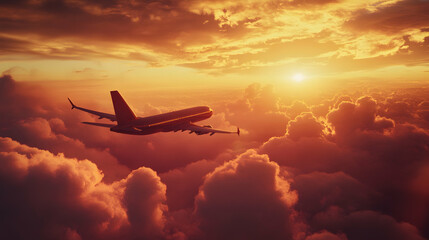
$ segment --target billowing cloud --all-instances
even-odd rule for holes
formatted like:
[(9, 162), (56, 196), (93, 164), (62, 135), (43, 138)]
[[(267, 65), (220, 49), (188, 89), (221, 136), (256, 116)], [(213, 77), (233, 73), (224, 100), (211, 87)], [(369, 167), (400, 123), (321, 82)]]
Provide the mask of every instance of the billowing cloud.
[(362, 97), (356, 101), (356, 104), (349, 102), (343, 102), (337, 107), (339, 108), (330, 112), (327, 116), (328, 121), (333, 125), (336, 135), (340, 137), (352, 134), (357, 131), (371, 131), (382, 132), (388, 130), (394, 126), (394, 122), (393, 121), (376, 115), (377, 111), (377, 105), (375, 100), (369, 97)]
[[(429, 215), (428, 200), (429, 121), (425, 116), (428, 105), (427, 88), (406, 88), (348, 89), (298, 100), (288, 96), (271, 85), (253, 84), (241, 91), (221, 92), (206, 92), (163, 95), (156, 91), (160, 103), (145, 101), (140, 105), (135, 96), (127, 99), (140, 115), (153, 114), (187, 106), (198, 101), (213, 107), (215, 114), (207, 123), (225, 130), (238, 124), (242, 130), (242, 136), (230, 135), (198, 136), (185, 133), (163, 133), (146, 136), (128, 136), (110, 132), (106, 129), (82, 125), (80, 121), (98, 121), (87, 114), (71, 110), (65, 97), (59, 97), (36, 85), (15, 81), (9, 74), (0, 78), (0, 111), (7, 114), (0, 117), (0, 207), (6, 216), (0, 226), (0, 238), (9, 239), (18, 236), (23, 238), (106, 239), (258, 239), (268, 237), (274, 239), (424, 239), (429, 237), (427, 228)], [(86, 107), (108, 111), (112, 108), (107, 100), (105, 105), (93, 100), (81, 100)], [(338, 2), (323, 6), (328, 8)]]
[(174, 210), (192, 208), (194, 205), (194, 201), (195, 197), (198, 193), (199, 188), (202, 184), (206, 175), (214, 170), (219, 164), (218, 162), (214, 161), (200, 160), (200, 161), (192, 163), (181, 169), (175, 169), (165, 173), (161, 174), (162, 181), (166, 183), (169, 187), (167, 191), (168, 202), (169, 210)]
[(166, 186), (162, 183), (157, 175), (153, 170), (146, 168), (139, 168), (131, 173), (125, 181), (124, 186), (125, 187), (123, 201), (131, 227), (131, 233), (133, 237), (140, 238), (159, 238), (163, 236), (163, 230), (165, 222), (163, 211), (167, 210), (167, 206), (164, 204), (166, 200)]
[[(2, 136), (7, 136), (26, 144), (56, 153), (63, 153), (67, 156), (82, 159), (87, 158), (96, 163), (105, 175), (105, 180), (110, 182), (126, 177), (130, 170), (145, 166), (160, 172), (164, 172), (188, 165), (189, 163), (203, 159), (213, 159), (231, 147), (236, 138), (227, 135), (205, 136), (196, 137), (187, 133), (171, 133), (136, 137), (113, 133), (106, 129), (83, 125), (81, 121), (95, 121), (89, 114), (71, 110), (66, 99), (62, 98), (52, 101), (47, 98), (56, 99), (53, 95), (49, 94), (46, 89), (32, 89), (23, 83), (17, 82), (9, 75), (5, 75), (0, 80), (3, 87), (0, 98), (3, 100), (0, 105), (0, 111), (8, 113), (7, 117), (0, 119), (1, 126), (0, 131)], [(214, 124), (219, 128), (231, 128), (224, 118), (215, 116), (210, 124)], [(145, 110), (145, 116), (152, 112), (156, 113), (160, 111), (146, 105), (140, 108)], [(206, 147), (194, 148), (195, 144), (200, 142), (201, 137), (207, 139)], [(110, 99), (106, 99), (106, 104), (111, 108)]]
[(160, 181), (155, 172), (149, 169), (142, 168), (134, 171), (124, 180), (107, 185), (102, 182), (103, 175), (94, 163), (87, 160), (81, 160), (66, 158), (62, 154), (54, 155), (50, 152), (29, 147), (7, 138), (0, 138), (0, 153), (1, 168), (0, 172), (1, 184), (1, 196), (0, 200), (3, 216), (0, 226), (0, 236), (5, 239), (15, 238), (56, 239), (116, 239), (124, 237), (139, 236), (144, 233), (145, 238), (162, 235), (165, 194), (165, 186)]
[(246, 132), (241, 135), (248, 140), (262, 142), (273, 136), (281, 136), (285, 134), (286, 128), (289, 118), (281, 108), (279, 101), (279, 97), (276, 94), (272, 85), (263, 85), (255, 83), (248, 86), (244, 91), (243, 96), (236, 100), (226, 104), (226, 120), (242, 128)]
[[(328, 231), (327, 235), (344, 233), (347, 239), (359, 239), (363, 237), (362, 233), (375, 239), (398, 238), (422, 239), (420, 231), (426, 236), (426, 231), (421, 227), (429, 213), (422, 207), (420, 213), (409, 203), (418, 199), (426, 199), (425, 193), (410, 189), (410, 181), (418, 185), (415, 180), (417, 175), (421, 176), (422, 166), (426, 166), (428, 158), (428, 131), (407, 122), (412, 122), (425, 126), (415, 111), (425, 102), (419, 98), (425, 95), (416, 95), (410, 101), (395, 95), (394, 101), (378, 101), (369, 97), (358, 98), (355, 102), (346, 97), (338, 103), (332, 102), (331, 110), (326, 117), (325, 127), (333, 128), (331, 132), (324, 132), (317, 134), (309, 134), (305, 132), (297, 132), (295, 142), (287, 136), (272, 138), (261, 146), (259, 152), (268, 154), (270, 158), (286, 168), (295, 177), (291, 187), (299, 193), (299, 200), (295, 208), (307, 222), (311, 232)], [(294, 127), (292, 123), (299, 120), (304, 122), (302, 115), (288, 125), (288, 130)], [(409, 108), (405, 109), (397, 101), (407, 101)], [(310, 125), (315, 124), (316, 120), (307, 114), (312, 121)], [(338, 217), (338, 222), (328, 222)], [(399, 122), (388, 118), (384, 116), (390, 116)], [(371, 222), (374, 227), (364, 222)], [(394, 231), (396, 235), (389, 235)]]
[(283, 137), (273, 137), (262, 145), (259, 150), (262, 153), (268, 154), (271, 160), (276, 162), (283, 166), (285, 166), (289, 169), (294, 169), (298, 173), (309, 173), (315, 171), (331, 172), (344, 171), (351, 169), (357, 164), (355, 160), (359, 157), (366, 157), (364, 153), (355, 152), (340, 147), (335, 143), (319, 138), (300, 138), (297, 142), (285, 136)]
[(196, 200), (196, 213), (201, 221), (200, 227), (205, 235), (205, 239), (259, 239), (263, 238), (278, 239), (291, 238), (294, 230), (292, 205), (296, 202), (297, 194), (289, 190), (289, 184), (280, 174), (279, 166), (275, 163), (270, 161), (266, 155), (259, 155), (254, 150), (250, 150), (234, 160), (226, 163), (222, 166), (217, 168), (207, 176)]
[(320, 137), (323, 135), (323, 131), (325, 126), (318, 121), (317, 120), (311, 113), (303, 113), (288, 123), (287, 132), (287, 136), (293, 140), (297, 140), (302, 137)]

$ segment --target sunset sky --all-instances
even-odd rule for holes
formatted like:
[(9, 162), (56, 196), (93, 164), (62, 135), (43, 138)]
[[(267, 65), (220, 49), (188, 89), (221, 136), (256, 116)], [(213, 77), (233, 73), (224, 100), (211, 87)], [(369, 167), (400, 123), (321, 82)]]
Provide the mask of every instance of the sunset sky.
[(427, 79), (428, 44), (425, 38), (429, 36), (428, 21), (428, 2), (424, 0), (389, 1), (315, 0), (273, 1), (196, 1), (192, 0), (166, 1), (91, 1), (70, 0), (56, 1), (33, 0), (23, 1), (3, 1), (0, 9), (1, 71), (12, 72), (19, 81), (102, 80), (112, 84), (121, 81), (154, 87), (178, 84), (190, 87), (233, 86), (243, 86), (251, 82), (276, 83), (280, 81), (289, 81), (294, 74), (301, 73), (318, 84), (328, 80), (363, 79), (369, 81), (379, 81), (389, 77), (391, 81), (419, 81)]
[[(336, 240), (418, 240), (429, 238), (429, 0), (176, 0), (3, 0), (0, 4), (0, 239), (153, 239), (186, 240), (251, 239)], [(81, 121), (106, 122), (86, 113), (71, 109), (67, 97), (71, 98), (76, 105), (113, 114), (109, 93), (118, 89), (138, 116), (146, 116), (205, 104), (214, 110), (214, 115), (200, 124), (233, 131), (240, 126), (241, 136), (230, 135), (198, 136), (185, 132), (132, 136), (111, 132), (106, 128), (82, 125)]]

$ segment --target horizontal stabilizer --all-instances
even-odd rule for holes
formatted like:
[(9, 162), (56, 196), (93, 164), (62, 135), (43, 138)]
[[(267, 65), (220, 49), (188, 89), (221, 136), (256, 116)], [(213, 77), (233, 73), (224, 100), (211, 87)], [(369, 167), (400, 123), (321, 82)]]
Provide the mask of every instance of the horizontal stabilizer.
[(76, 106), (70, 99), (69, 97), (68, 100), (70, 103), (73, 109), (77, 108), (76, 109), (92, 114), (96, 115), (100, 118), (99, 119), (105, 118), (108, 119), (112, 121), (116, 121), (116, 116), (111, 114), (100, 112), (84, 108)]
[(73, 109), (76, 107), (70, 99), (69, 97), (68, 99), (69, 101), (72, 106), (72, 110)]
[(98, 123), (93, 122), (82, 122), (82, 123), (90, 125), (98, 126), (102, 127), (106, 127), (110, 128), (116, 126), (115, 124)]

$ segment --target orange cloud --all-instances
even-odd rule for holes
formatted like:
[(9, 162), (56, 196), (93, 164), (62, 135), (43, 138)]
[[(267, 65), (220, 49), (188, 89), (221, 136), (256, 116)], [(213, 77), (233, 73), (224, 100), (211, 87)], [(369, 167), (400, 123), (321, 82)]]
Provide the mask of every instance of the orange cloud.
[(416, 0), (404, 0), (385, 6), (381, 6), (374, 11), (364, 10), (357, 11), (351, 19), (346, 24), (347, 26), (360, 31), (370, 30), (384, 32), (382, 33), (393, 34), (400, 32), (404, 34), (409, 30), (425, 28), (429, 26), (428, 22), (429, 18), (427, 15), (429, 8), (426, 1)]
[(266, 155), (259, 155), (252, 149), (241, 155), (236, 159), (227, 163), (222, 166), (217, 168), (207, 176), (196, 199), (196, 213), (201, 221), (200, 226), (204, 235), (204, 239), (257, 239), (268, 237), (271, 239), (278, 239), (291, 238), (293, 234), (293, 216), (291, 207), (295, 203), (297, 198), (295, 193), (289, 190), (289, 183), (279, 175), (280, 170), (278, 165), (274, 162), (270, 162)]
[(315, 117), (310, 113), (305, 113), (300, 115), (293, 120), (288, 123), (287, 132), (287, 136), (293, 140), (297, 140), (301, 138), (302, 137), (320, 137), (323, 135), (323, 131), (325, 127), (324, 125), (317, 121)]
[(165, 204), (166, 198), (166, 188), (154, 171), (147, 168), (140, 168), (133, 171), (123, 180), (108, 184), (102, 183), (103, 175), (96, 165), (88, 160), (79, 160), (67, 158), (61, 154), (55, 155), (47, 151), (29, 147), (7, 138), (0, 138), (0, 159), (3, 164), (0, 170), (0, 177), (3, 183), (0, 191), (3, 196), (0, 200), (1, 206), (6, 206), (10, 211), (3, 211), (8, 221), (2, 221), (0, 232), (1, 237), (10, 238), (18, 236), (29, 238), (36, 236), (43, 238), (67, 238), (73, 236), (84, 239), (110, 239), (143, 237), (153, 239), (164, 238), (165, 219), (164, 212), (168, 210)]
[(362, 97), (356, 101), (356, 104), (348, 102), (344, 102), (339, 105), (337, 109), (332, 110), (327, 116), (328, 121), (332, 124), (337, 135), (341, 136), (350, 134), (351, 131), (377, 131), (382, 132), (394, 126), (394, 122), (388, 119), (376, 116), (377, 110), (377, 105), (375, 100), (369, 97)]
[[(80, 1), (22, 1), (2, 3), (0, 7), (0, 14), (4, 17), (0, 25), (0, 51), (4, 53), (3, 60), (55, 59), (59, 61), (64, 60), (102, 60), (107, 59), (141, 61), (150, 67), (183, 66), (213, 74), (230, 73), (245, 73), (250, 69), (269, 73), (272, 68), (293, 69), (299, 66), (304, 66), (322, 74), (327, 68), (320, 67), (333, 64), (333, 68), (328, 70), (343, 72), (389, 66), (415, 64), (419, 66), (423, 65), (427, 48), (425, 41), (427, 37), (426, 4), (422, 1), (416, 0), (358, 3), (337, 0), (253, 1), (195, 1), (191, 0), (136, 2), (113, 0), (103, 2), (95, 1), (88, 2)], [(372, 59), (379, 64), (364, 64), (358, 59)]]
[[(0, 118), (0, 208), (8, 222), (2, 221), (0, 225), (0, 236), (7, 239), (19, 236), (37, 238), (117, 239), (147, 238), (158, 239), (262, 238), (269, 235), (273, 238), (320, 239), (363, 239), (363, 234), (370, 239), (390, 238), (423, 239), (428, 237), (427, 181), (429, 122), (425, 115), (428, 99), (427, 88), (403, 88), (389, 87), (344, 89), (303, 98), (298, 101), (273, 85), (253, 84), (240, 91), (161, 92), (133, 95), (128, 99), (141, 113), (155, 113), (200, 102), (212, 106), (216, 113), (210, 121), (212, 125), (230, 127), (237, 124), (244, 130), (242, 136), (197, 136), (179, 132), (138, 137), (115, 134), (100, 128), (93, 128), (81, 125), (81, 121), (94, 120), (90, 116), (72, 111), (62, 93), (58, 97), (35, 85), (15, 81), (10, 75), (0, 77), (0, 113), (8, 113)], [(89, 108), (102, 102), (94, 92), (86, 101)], [(107, 110), (112, 107), (106, 103), (93, 109)]]

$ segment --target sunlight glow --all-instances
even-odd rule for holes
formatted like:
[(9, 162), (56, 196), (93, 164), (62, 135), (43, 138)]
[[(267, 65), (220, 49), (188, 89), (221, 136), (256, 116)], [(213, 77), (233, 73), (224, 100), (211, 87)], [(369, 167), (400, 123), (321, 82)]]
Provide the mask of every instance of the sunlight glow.
[(295, 82), (299, 82), (303, 81), (305, 77), (304, 75), (300, 73), (297, 73), (293, 75), (293, 79)]

